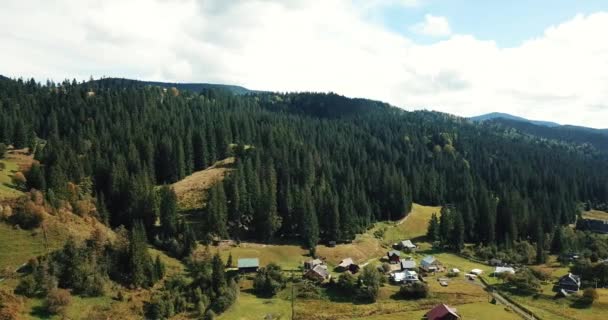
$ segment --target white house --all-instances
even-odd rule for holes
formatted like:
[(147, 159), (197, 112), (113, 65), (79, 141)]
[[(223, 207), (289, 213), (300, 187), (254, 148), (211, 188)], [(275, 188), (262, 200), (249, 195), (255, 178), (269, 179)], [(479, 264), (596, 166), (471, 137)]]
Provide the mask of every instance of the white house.
[(496, 275), (503, 274), (515, 274), (515, 269), (511, 267), (496, 267), (494, 271), (495, 276)]

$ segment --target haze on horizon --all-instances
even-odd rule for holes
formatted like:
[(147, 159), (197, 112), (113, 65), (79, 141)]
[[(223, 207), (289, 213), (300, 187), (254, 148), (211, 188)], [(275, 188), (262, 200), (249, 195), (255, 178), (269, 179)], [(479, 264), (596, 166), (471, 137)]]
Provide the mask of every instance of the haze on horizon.
[(103, 76), (178, 82), (203, 82), (241, 85), (251, 89), (278, 91), (330, 91), (349, 96), (381, 100), (409, 110), (425, 108), (465, 116), (471, 116), (497, 111), (533, 119), (600, 128), (608, 128), (608, 44), (605, 40), (605, 32), (608, 28), (608, 4), (603, 1), (514, 1), (507, 3), (474, 3), (470, 1), (414, 0), (370, 0), (287, 1), (269, 0), (234, 1), (159, 0), (107, 1), (29, 1), (3, 0), (0, 16), (0, 35), (3, 45), (3, 57), (0, 61), (0, 74), (11, 77), (35, 78), (39, 81), (98, 78)]

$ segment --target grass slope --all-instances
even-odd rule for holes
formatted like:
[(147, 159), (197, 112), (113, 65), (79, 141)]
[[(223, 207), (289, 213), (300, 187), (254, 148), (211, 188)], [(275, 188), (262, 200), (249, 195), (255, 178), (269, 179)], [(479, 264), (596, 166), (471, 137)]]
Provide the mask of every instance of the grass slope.
[(591, 211), (586, 211), (582, 213), (582, 217), (586, 219), (606, 220), (608, 220), (608, 212), (601, 211), (597, 210), (589, 210)]
[(235, 160), (235, 159), (231, 157), (217, 162), (212, 166), (204, 170), (197, 171), (172, 185), (178, 197), (178, 206), (180, 210), (185, 211), (204, 208), (205, 191), (209, 189), (216, 183), (223, 180), (226, 174), (233, 169), (231, 167)]

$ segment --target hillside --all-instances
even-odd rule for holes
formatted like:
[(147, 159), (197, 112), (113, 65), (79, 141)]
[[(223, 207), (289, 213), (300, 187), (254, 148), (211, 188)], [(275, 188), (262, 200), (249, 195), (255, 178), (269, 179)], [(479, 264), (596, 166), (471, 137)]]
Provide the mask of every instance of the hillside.
[(522, 117), (516, 116), (510, 114), (497, 112), (493, 112), (491, 113), (485, 114), (477, 116), (471, 117), (469, 119), (476, 122), (481, 122), (491, 120), (501, 119), (516, 121), (521, 122), (547, 127), (556, 127), (561, 125), (554, 122), (534, 120), (530, 120)]
[(109, 84), (128, 87), (133, 86), (155, 86), (163, 88), (176, 88), (179, 90), (186, 90), (194, 92), (202, 92), (206, 90), (220, 90), (229, 92), (233, 94), (242, 95), (250, 93), (254, 91), (248, 89), (240, 86), (220, 84), (200, 83), (173, 83), (167, 82), (145, 81), (135, 80), (120, 78), (106, 78), (94, 81), (94, 82), (102, 85), (107, 85)]
[[(548, 252), (560, 254), (575, 244), (593, 243), (598, 259), (608, 256), (601, 239), (592, 236), (562, 245), (559, 236), (579, 237), (563, 230), (576, 223), (581, 202), (593, 210), (608, 203), (608, 163), (601, 157), (590, 156), (590, 152), (487, 122), (477, 123), (447, 114), (426, 111), (408, 112), (378, 101), (349, 98), (334, 94), (253, 92), (243, 95), (224, 90), (192, 91), (184, 88), (169, 94), (161, 87), (130, 80), (106, 79), (94, 82), (40, 85), (32, 81), (0, 80), (0, 139), (22, 150), (31, 146), (40, 165), (33, 165), (18, 184), (3, 184), (15, 196), (36, 190), (16, 208), (17, 216), (6, 221), (32, 231), (4, 228), (24, 245), (9, 266), (41, 253), (40, 240), (35, 222), (42, 210), (50, 215), (45, 221), (70, 228), (57, 233), (55, 249), (74, 231), (89, 236), (88, 223), (97, 223), (118, 233), (120, 241), (107, 243), (101, 251), (94, 238), (79, 247), (72, 242), (44, 258), (40, 265), (58, 264), (60, 268), (41, 267), (10, 282), (11, 288), (36, 282), (34, 294), (53, 282), (40, 283), (41, 274), (58, 281), (60, 287), (72, 291), (78, 307), (100, 304), (106, 314), (115, 304), (108, 292), (123, 290), (136, 301), (129, 316), (157, 318), (174, 314), (198, 316), (208, 313), (242, 316), (249, 309), (269, 310), (252, 292), (252, 279), (240, 279), (223, 269), (231, 252), (235, 257), (259, 256), (263, 264), (274, 262), (293, 275), (308, 256), (324, 257), (331, 267), (348, 255), (371, 267), (381, 265), (387, 248), (406, 237), (422, 244), (414, 259), (433, 254), (450, 267), (475, 268), (489, 271), (489, 267), (455, 254), (461, 252), (473, 258), (498, 256), (521, 265), (541, 261)], [(399, 286), (382, 286), (377, 293), (378, 303), (360, 303), (353, 296), (340, 303), (331, 288), (320, 287), (319, 299), (305, 300), (297, 309), (307, 316), (315, 310), (334, 310), (335, 319), (419, 312), (443, 300), (466, 307), (471, 313), (487, 299), (483, 287), (460, 279), (446, 289), (432, 280), (433, 295), (421, 305), (396, 299)], [(18, 169), (17, 160), (9, 153), (3, 179), (8, 182)], [(163, 261), (174, 265), (181, 276), (176, 279), (163, 278)], [(27, 308), (40, 307), (45, 301), (31, 293)], [(286, 290), (272, 299), (278, 308), (285, 308)], [(237, 297), (239, 292), (250, 306), (240, 310)], [(64, 216), (84, 222), (72, 225)], [(79, 216), (59, 214), (62, 208)], [(336, 242), (335, 247), (322, 245)]]
[(487, 125), (495, 125), (507, 128), (513, 128), (522, 133), (535, 136), (541, 138), (552, 140), (561, 141), (579, 146), (583, 149), (586, 145), (591, 146), (605, 155), (608, 155), (608, 131), (589, 128), (573, 126), (555, 126), (551, 127), (514, 120), (497, 118), (486, 122)]

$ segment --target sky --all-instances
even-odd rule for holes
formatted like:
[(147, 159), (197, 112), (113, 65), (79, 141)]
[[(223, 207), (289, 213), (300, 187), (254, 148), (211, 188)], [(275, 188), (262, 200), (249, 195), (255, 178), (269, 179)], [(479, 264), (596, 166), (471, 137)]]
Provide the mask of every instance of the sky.
[(112, 0), (47, 1), (37, 0), (3, 0), (0, 4), (0, 74), (11, 77), (34, 78), (39, 81), (109, 77), (121, 77), (145, 80), (234, 84), (257, 90), (334, 92), (348, 96), (380, 100), (408, 110), (429, 109), (465, 116), (470, 116), (493, 112), (504, 112), (533, 119), (608, 129), (608, 1), (578, 0), (493, 1), (481, 0)]

